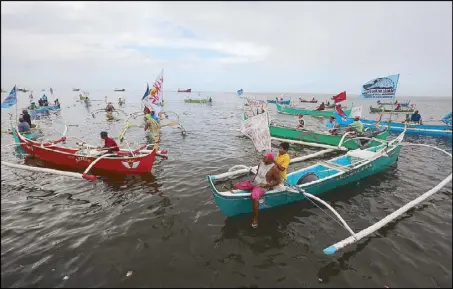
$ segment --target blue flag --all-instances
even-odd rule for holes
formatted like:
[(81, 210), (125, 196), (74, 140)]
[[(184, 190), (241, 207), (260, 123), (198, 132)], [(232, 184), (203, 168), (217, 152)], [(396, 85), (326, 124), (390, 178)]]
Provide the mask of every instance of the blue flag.
[(13, 87), (13, 88), (6, 99), (5, 99), (1, 105), (1, 108), (9, 108), (17, 104), (16, 86)]
[(392, 75), (384, 77), (377, 78), (369, 81), (362, 86), (361, 93), (362, 98), (367, 99), (394, 99), (396, 94), (397, 87), (399, 78), (399, 74), (395, 74), (397, 75)]
[(237, 95), (240, 96), (243, 94), (243, 89), (241, 89), (237, 91)]
[(149, 84), (147, 82), (147, 88), (143, 97), (142, 98), (143, 101), (148, 95), (149, 97), (150, 92), (149, 88)]

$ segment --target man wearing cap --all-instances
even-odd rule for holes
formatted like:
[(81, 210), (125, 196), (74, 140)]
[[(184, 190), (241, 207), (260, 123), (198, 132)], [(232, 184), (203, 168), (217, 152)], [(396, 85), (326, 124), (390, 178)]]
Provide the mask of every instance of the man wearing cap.
[(120, 150), (118, 145), (117, 144), (112, 138), (108, 137), (108, 133), (104, 131), (103, 130), (100, 134), (102, 140), (103, 138), (104, 142), (104, 147), (98, 147), (98, 149), (106, 149), (108, 154), (109, 153), (117, 152)]
[(363, 134), (363, 125), (360, 120), (360, 118), (359, 116), (355, 116), (354, 119), (353, 123), (352, 123), (348, 126), (347, 131), (351, 131), (356, 132), (357, 135), (359, 135)]

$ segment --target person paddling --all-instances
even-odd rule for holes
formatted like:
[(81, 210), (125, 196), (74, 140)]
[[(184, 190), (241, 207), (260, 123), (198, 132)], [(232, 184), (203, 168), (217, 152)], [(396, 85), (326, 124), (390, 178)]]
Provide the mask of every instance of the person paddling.
[(108, 150), (107, 151), (106, 153), (115, 153), (119, 151), (120, 151), (119, 147), (116, 142), (112, 138), (108, 137), (108, 133), (106, 131), (102, 131), (100, 134), (102, 140), (103, 138), (104, 142), (104, 147), (98, 147), (98, 149)]

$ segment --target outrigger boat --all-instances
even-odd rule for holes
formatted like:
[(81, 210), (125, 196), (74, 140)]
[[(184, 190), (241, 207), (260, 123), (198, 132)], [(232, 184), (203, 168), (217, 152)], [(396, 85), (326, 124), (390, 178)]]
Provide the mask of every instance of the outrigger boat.
[[(328, 146), (319, 146), (327, 148), (329, 146), (341, 148), (345, 148), (351, 150), (361, 148), (365, 146), (371, 147), (379, 145), (379, 141), (372, 140), (368, 142), (361, 140), (354, 139), (352, 132), (345, 132), (344, 134), (332, 135), (327, 132), (318, 132), (305, 129), (298, 129), (284, 126), (280, 124), (272, 123), (272, 121), (269, 127), (271, 137), (275, 140), (284, 141), (290, 140), (299, 141), (300, 144), (307, 142), (311, 144), (322, 144)], [(365, 135), (368, 137), (374, 137), (380, 140), (386, 140), (390, 132), (385, 127), (382, 131), (371, 132), (369, 127), (364, 133), (372, 132), (370, 135)]]
[(391, 109), (385, 109), (384, 107), (380, 107), (376, 108), (377, 107), (370, 106), (370, 113), (413, 113), (415, 110), (415, 108), (403, 109), (399, 110)]
[(209, 102), (209, 99), (184, 99), (184, 102), (187, 103), (211, 103), (213, 102)]
[[(380, 121), (379, 128), (383, 128), (388, 127), (389, 132), (397, 133), (401, 133), (405, 128), (407, 134), (413, 134), (433, 136), (442, 136), (452, 138), (452, 125), (430, 125), (410, 123), (401, 123), (389, 121)], [(343, 118), (336, 113), (336, 122), (341, 126), (347, 126), (354, 121), (352, 118)], [(365, 128), (375, 128), (377, 121), (372, 120), (360, 119)]]
[(60, 106), (58, 105), (55, 105), (51, 106), (42, 106), (36, 109), (31, 109), (27, 108), (30, 112), (37, 113), (42, 113), (54, 110), (60, 110)]
[(267, 100), (267, 103), (271, 103), (273, 104), (277, 103), (283, 105), (290, 105), (291, 101), (291, 97), (285, 96), (281, 96), (283, 97), (280, 97), (278, 101), (275, 99)]
[(301, 98), (299, 98), (300, 102), (303, 103), (316, 103), (319, 101), (317, 100), (313, 100), (315, 99), (310, 100), (306, 100)]
[[(308, 115), (320, 117), (331, 117), (335, 116), (335, 114), (336, 110), (310, 110), (301, 108), (297, 108), (288, 106), (283, 106), (279, 104), (276, 104), (277, 109), (278, 113), (294, 115)], [(347, 109), (343, 112), (347, 115), (351, 114), (352, 108), (348, 109)]]

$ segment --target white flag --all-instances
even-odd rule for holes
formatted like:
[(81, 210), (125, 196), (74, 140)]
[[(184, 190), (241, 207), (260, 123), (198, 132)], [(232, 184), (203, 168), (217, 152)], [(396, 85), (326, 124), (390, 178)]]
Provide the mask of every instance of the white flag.
[(262, 113), (247, 119), (248, 120), (244, 121), (240, 129), (241, 133), (249, 137), (252, 141), (255, 147), (259, 152), (266, 151), (271, 151), (271, 138), (269, 129), (268, 118), (268, 113)]
[(360, 118), (362, 115), (362, 106), (358, 107), (353, 107), (351, 111), (350, 116), (353, 117), (359, 116)]

